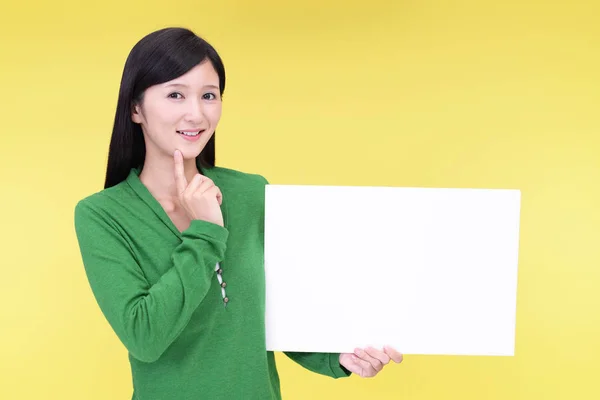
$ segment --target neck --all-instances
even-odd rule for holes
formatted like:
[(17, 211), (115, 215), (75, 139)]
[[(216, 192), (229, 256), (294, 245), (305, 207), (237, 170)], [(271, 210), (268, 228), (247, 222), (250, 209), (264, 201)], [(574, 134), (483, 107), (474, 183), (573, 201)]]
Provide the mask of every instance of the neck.
[[(147, 153), (142, 171), (140, 174), (140, 180), (157, 199), (173, 199), (178, 197), (175, 180), (174, 163), (173, 158), (165, 155), (155, 156)], [(184, 159), (184, 171), (187, 181), (190, 182), (195, 175), (199, 173), (195, 159)]]

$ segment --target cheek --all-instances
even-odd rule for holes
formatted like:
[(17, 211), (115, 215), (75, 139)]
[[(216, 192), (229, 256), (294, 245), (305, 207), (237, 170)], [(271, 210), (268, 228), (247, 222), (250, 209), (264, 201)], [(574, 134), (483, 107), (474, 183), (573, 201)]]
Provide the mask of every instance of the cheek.
[(207, 111), (207, 115), (211, 122), (211, 123), (216, 124), (220, 120), (222, 111), (222, 103), (216, 103), (218, 104), (214, 104), (214, 107), (210, 107)]
[(149, 114), (148, 122), (152, 131), (156, 134), (159, 134), (165, 130), (165, 129), (172, 130), (173, 128), (181, 117), (181, 113), (178, 113), (176, 108), (172, 107), (166, 104), (161, 107), (155, 107)]

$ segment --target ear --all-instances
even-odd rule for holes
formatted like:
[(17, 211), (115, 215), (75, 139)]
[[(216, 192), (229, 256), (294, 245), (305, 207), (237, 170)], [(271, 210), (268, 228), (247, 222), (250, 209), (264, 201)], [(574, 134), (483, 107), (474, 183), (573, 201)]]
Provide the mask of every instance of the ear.
[(138, 104), (134, 104), (132, 107), (132, 109), (131, 118), (134, 123), (141, 124), (142, 120), (141, 115), (141, 110)]

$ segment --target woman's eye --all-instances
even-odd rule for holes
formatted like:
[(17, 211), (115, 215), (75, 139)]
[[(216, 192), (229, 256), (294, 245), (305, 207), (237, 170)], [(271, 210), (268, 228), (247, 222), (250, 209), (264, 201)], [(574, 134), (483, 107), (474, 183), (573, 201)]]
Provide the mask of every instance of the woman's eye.
[(207, 93), (203, 95), (203, 98), (206, 100), (215, 100), (217, 98), (215, 94), (213, 93)]
[(183, 97), (180, 93), (176, 92), (169, 94), (169, 96), (167, 97), (175, 99), (179, 99)]

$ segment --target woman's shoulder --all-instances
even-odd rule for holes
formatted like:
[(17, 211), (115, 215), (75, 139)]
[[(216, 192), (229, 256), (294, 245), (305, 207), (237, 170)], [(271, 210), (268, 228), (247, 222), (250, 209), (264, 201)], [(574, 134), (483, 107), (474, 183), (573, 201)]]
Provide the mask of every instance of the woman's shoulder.
[(78, 200), (75, 206), (75, 214), (87, 214), (89, 213), (100, 214), (108, 216), (114, 211), (122, 208), (138, 198), (128, 185), (126, 181), (123, 182), (108, 188), (103, 189), (93, 193), (86, 195)]

